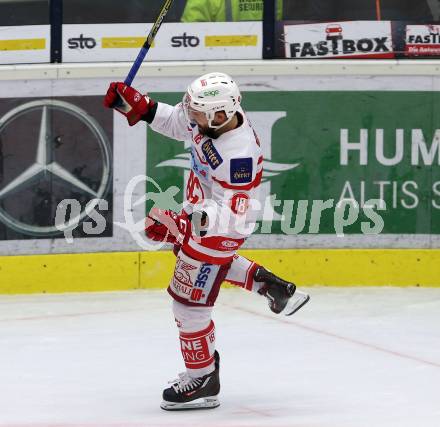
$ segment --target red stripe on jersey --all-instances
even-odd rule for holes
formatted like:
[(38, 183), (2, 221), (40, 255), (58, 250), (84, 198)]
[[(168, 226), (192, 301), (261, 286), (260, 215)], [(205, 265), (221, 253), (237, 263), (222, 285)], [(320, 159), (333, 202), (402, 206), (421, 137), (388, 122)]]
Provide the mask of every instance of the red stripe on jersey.
[(263, 156), (260, 156), (258, 160), (257, 164), (261, 164), (263, 161)]
[(235, 190), (239, 190), (248, 191), (259, 186), (261, 182), (263, 170), (260, 170), (256, 175), (255, 179), (250, 183), (242, 186), (229, 184), (228, 182), (216, 179), (215, 177), (212, 177), (213, 180), (220, 184), (223, 188)]
[(217, 257), (206, 254), (192, 248), (187, 243), (182, 246), (183, 252), (190, 257), (196, 260), (209, 263), (216, 265), (224, 265), (232, 261), (233, 257), (233, 253), (228, 257)]
[(199, 244), (210, 249), (226, 252), (231, 251), (235, 251), (244, 243), (244, 239), (237, 239), (225, 237), (215, 236), (210, 237), (201, 238)]

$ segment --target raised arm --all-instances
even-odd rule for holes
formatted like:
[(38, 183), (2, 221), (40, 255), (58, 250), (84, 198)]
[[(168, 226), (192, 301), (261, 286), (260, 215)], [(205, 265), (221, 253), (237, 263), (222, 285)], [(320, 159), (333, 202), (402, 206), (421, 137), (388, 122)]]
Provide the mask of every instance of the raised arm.
[(156, 102), (147, 95), (142, 94), (135, 89), (120, 82), (112, 82), (104, 99), (104, 107), (115, 109), (126, 117), (129, 125), (133, 126), (140, 121), (145, 121), (150, 124), (152, 129), (168, 137), (178, 140), (185, 140), (188, 134), (187, 125), (181, 104), (178, 104), (174, 107), (164, 103)]

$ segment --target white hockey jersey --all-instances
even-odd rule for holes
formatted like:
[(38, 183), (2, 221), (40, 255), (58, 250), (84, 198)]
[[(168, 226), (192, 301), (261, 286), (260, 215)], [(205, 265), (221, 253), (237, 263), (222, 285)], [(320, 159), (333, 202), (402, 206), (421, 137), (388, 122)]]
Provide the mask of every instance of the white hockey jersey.
[(188, 255), (199, 260), (216, 264), (225, 264), (231, 260), (235, 252), (254, 230), (259, 207), (258, 199), (259, 187), (261, 180), (263, 159), (258, 138), (241, 108), (238, 112), (244, 120), (240, 126), (223, 134), (215, 139), (200, 134), (197, 126), (193, 127), (186, 121), (182, 105), (171, 106), (159, 101), (154, 119), (150, 125), (152, 129), (164, 135), (180, 141), (191, 141), (191, 172), (187, 183), (185, 211), (190, 214), (192, 210), (206, 211), (208, 219), (208, 233), (202, 238), (192, 239), (182, 248)]

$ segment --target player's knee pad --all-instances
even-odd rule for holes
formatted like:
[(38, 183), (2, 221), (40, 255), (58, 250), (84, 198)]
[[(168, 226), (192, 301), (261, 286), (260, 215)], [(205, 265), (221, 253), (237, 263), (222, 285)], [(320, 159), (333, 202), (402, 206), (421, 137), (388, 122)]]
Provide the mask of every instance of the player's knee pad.
[(222, 265), (217, 265), (202, 261), (197, 260), (189, 256), (181, 249), (177, 255), (176, 264), (172, 280), (167, 290), (175, 300), (183, 304), (194, 306), (213, 306), (218, 295), (221, 283), (223, 282), (230, 267), (230, 263)]
[(199, 331), (207, 328), (211, 321), (212, 307), (194, 306), (190, 306), (186, 305), (174, 300), (172, 308), (175, 319), (180, 332), (186, 333), (190, 333)]

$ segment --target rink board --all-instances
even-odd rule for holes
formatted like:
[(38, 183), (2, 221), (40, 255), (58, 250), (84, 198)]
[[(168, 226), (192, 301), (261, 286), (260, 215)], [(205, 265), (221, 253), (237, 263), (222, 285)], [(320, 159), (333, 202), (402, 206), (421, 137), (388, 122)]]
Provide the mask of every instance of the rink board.
[[(171, 251), (160, 251), (156, 252), (127, 252), (15, 256), (0, 257), (0, 294), (77, 292), (90, 291), (109, 291), (139, 289), (157, 289), (166, 287), (173, 272), (175, 257)], [(440, 287), (440, 250), (408, 249), (367, 250), (345, 249), (322, 250), (306, 249), (287, 249), (283, 250), (244, 250), (239, 253), (264, 265), (281, 276), (292, 280), (299, 285), (359, 286), (419, 286)]]
[[(286, 200), (337, 200), (347, 179), (364, 199), (377, 179), (392, 181), (390, 203), (397, 203), (381, 234), (361, 234), (358, 229), (349, 231), (341, 238), (323, 222), (323, 229), (296, 234), (283, 234), (277, 229), (280, 219), (274, 218), (274, 232), (270, 234), (255, 234), (245, 243), (249, 249), (240, 252), (301, 285), (372, 286), (440, 286), (440, 208), (439, 145), (435, 135), (440, 134), (437, 118), (440, 107), (440, 63), (436, 61), (294, 61), (245, 61), (175, 62), (145, 63), (137, 76), (136, 87), (145, 92), (152, 88), (165, 99), (180, 96), (191, 79), (206, 72), (222, 70), (236, 77), (246, 94), (247, 112), (252, 118), (263, 142), (264, 155), (273, 169), (272, 176), (261, 187), (269, 194), (279, 194)], [(162, 184), (183, 187), (185, 169), (158, 166), (165, 161), (177, 162), (182, 152), (167, 151), (170, 145), (157, 145), (159, 154), (168, 154), (164, 160), (149, 145), (146, 126), (129, 127), (122, 116), (102, 109), (102, 97), (110, 81), (125, 77), (131, 64), (5, 66), (0, 68), (0, 91), (5, 115), (33, 100), (69, 103), (86, 111), (100, 122), (113, 142), (110, 147), (113, 187), (109, 186), (105, 235), (86, 235), (83, 222), (77, 229), (73, 241), (64, 240), (61, 234), (41, 235), (34, 239), (15, 231), (24, 213), (17, 209), (32, 206), (30, 197), (14, 198), (27, 201), (11, 211), (17, 216), (4, 225), (0, 251), (0, 293), (69, 292), (164, 288), (172, 275), (175, 259), (170, 252), (137, 252), (142, 248), (127, 229), (127, 212), (133, 213), (133, 220), (144, 220), (146, 207), (142, 202), (126, 210), (125, 195), (132, 179), (150, 173), (160, 181), (161, 176), (176, 176), (176, 181)], [(30, 159), (19, 156), (36, 152), (36, 139), (23, 138), (9, 144), (5, 158), (24, 168)], [(399, 175), (389, 175), (393, 170), (377, 160), (377, 152), (390, 159), (396, 153), (379, 151), (384, 134), (393, 147), (397, 147), (402, 128), (405, 139), (402, 161), (394, 166)], [(370, 138), (368, 156), (370, 167), (355, 153), (353, 165), (346, 164), (337, 148), (360, 142), (367, 131)], [(398, 205), (400, 184), (402, 179), (419, 182), (418, 209)], [(71, 166), (93, 165), (96, 149), (65, 144), (72, 159), (79, 162)], [(8, 185), (20, 170), (11, 162), (0, 186)], [(309, 138), (315, 141), (325, 141), (328, 147), (321, 153), (314, 153)], [(285, 151), (284, 135), (295, 135), (295, 150)], [(412, 146), (427, 149), (418, 157), (420, 165), (412, 164)], [(145, 186), (142, 182), (132, 193), (134, 201), (145, 194)], [(292, 171), (289, 179), (276, 176), (281, 167)], [(308, 170), (317, 171), (315, 183), (303, 173)], [(354, 101), (363, 114), (353, 120)], [(321, 186), (328, 186), (329, 192), (311, 193)], [(35, 211), (40, 219), (45, 215), (36, 202)], [(38, 126), (34, 132), (23, 127), (30, 136), (38, 135)], [(310, 107), (297, 112), (296, 105)], [(82, 153), (79, 160), (73, 157), (73, 153)], [(331, 129), (333, 140), (325, 136)], [(304, 167), (295, 165), (303, 161)], [(290, 193), (290, 188), (300, 193)]]
[[(152, 88), (161, 100), (172, 102), (180, 100), (188, 82), (204, 72), (222, 70), (236, 77), (244, 92), (244, 105), (260, 139), (267, 176), (261, 183), (262, 197), (277, 195), (289, 215), (301, 201), (307, 202), (306, 220), (302, 229), (292, 230), (281, 206), (273, 209), (274, 216), (271, 230), (254, 234), (247, 242), (247, 248), (296, 249), (440, 249), (440, 148), (438, 144), (440, 100), (440, 63), (436, 61), (235, 61), (144, 63), (136, 78), (136, 88), (146, 92)], [(111, 81), (125, 77), (129, 69), (129, 63), (115, 64), (0, 66), (0, 117), (18, 117), (2, 136), (3, 157), (0, 193), (35, 160), (40, 122), (33, 117), (30, 104), (37, 101), (41, 109), (55, 103), (72, 113), (81, 109), (81, 124), (54, 106), (55, 121), (53, 133), (66, 136), (65, 144), (57, 144), (54, 149), (55, 159), (69, 170), (94, 188), (102, 188), (102, 199), (108, 207), (100, 210), (105, 221), (102, 233), (88, 234), (85, 226), (93, 227), (94, 221), (84, 217), (75, 229), (73, 241), (66, 241), (58, 229), (54, 231), (54, 209), (60, 200), (78, 199), (75, 185), (57, 186), (52, 174), (40, 186), (23, 186), (21, 197), (14, 197), (10, 187), (0, 206), (0, 255), (38, 255), (71, 253), (134, 252), (143, 249), (127, 230), (130, 220), (142, 221), (148, 207), (141, 202), (126, 208), (126, 194), (129, 202), (135, 202), (145, 195), (145, 185), (142, 181), (133, 189), (129, 184), (135, 179), (149, 174), (164, 191), (174, 185), (182, 190), (187, 174), (189, 149), (181, 144), (151, 136), (144, 123), (130, 128), (122, 115), (102, 108), (102, 97)], [(336, 232), (333, 209), (324, 209), (319, 227), (311, 226), (313, 202), (322, 201), (333, 203), (352, 195), (363, 206), (367, 200), (382, 195), (390, 209), (383, 213), (384, 227), (379, 234), (364, 234), (365, 214), (347, 227), (343, 238)], [(102, 127), (101, 138), (86, 138), (91, 117)], [(47, 206), (45, 186), (51, 190), (51, 210), (43, 211), (40, 206)], [(24, 115), (17, 116), (17, 108), (30, 114), (23, 125)], [(364, 158), (350, 144), (360, 144)], [(289, 140), (293, 150), (284, 150)], [(102, 143), (105, 134), (109, 144)], [(78, 141), (89, 141), (78, 146)]]

